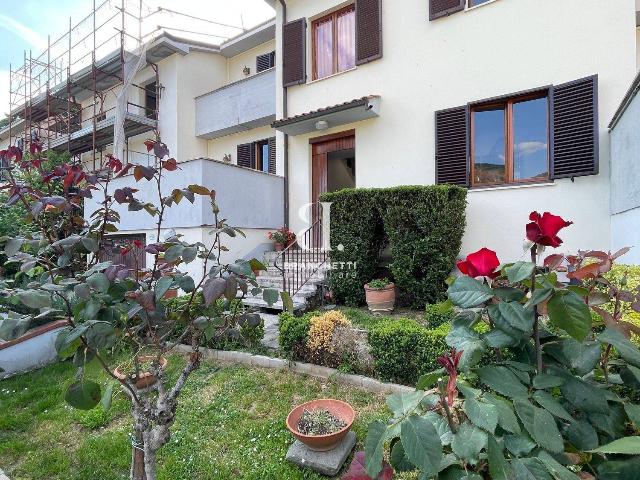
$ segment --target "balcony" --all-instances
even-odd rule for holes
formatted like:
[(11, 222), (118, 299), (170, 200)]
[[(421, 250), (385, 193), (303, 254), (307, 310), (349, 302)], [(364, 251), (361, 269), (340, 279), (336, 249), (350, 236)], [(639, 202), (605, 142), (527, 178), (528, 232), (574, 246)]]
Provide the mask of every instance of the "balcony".
[(275, 95), (275, 68), (274, 68), (226, 86), (196, 98), (196, 135), (201, 138), (212, 139), (271, 124), (275, 119), (276, 106)]
[[(229, 224), (239, 228), (272, 229), (280, 227), (284, 222), (283, 204), (284, 204), (283, 178), (278, 176), (209, 159), (197, 159), (180, 163), (180, 171), (166, 173), (163, 182), (163, 196), (170, 194), (175, 188), (185, 188), (191, 184), (199, 184), (216, 191), (221, 213), (227, 219)], [(185, 199), (165, 211), (163, 228), (185, 228), (212, 225), (214, 221), (208, 197), (196, 195), (194, 205)], [(122, 232), (156, 229), (157, 218), (143, 212), (127, 212), (127, 204), (122, 204), (115, 208), (121, 216), (121, 221), (118, 227)], [(110, 184), (110, 192), (127, 186), (139, 189), (135, 196), (144, 203), (158, 204), (157, 183), (143, 180), (137, 183), (131, 174), (114, 180)], [(103, 199), (96, 191), (94, 198), (85, 200), (85, 219), (89, 219), (91, 214), (100, 207)]]

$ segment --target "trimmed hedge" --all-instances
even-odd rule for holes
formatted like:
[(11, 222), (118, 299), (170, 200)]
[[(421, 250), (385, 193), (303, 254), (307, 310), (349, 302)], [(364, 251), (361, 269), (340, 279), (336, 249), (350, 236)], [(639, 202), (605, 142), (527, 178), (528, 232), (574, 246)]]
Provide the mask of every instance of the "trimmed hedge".
[(306, 347), (310, 325), (310, 320), (317, 312), (308, 313), (302, 316), (298, 317), (291, 313), (284, 311), (279, 316), (279, 345), (281, 350), (290, 358), (296, 360), (306, 360)]
[(420, 308), (443, 299), (446, 291), (445, 280), (453, 268), (460, 249), (466, 223), (466, 189), (449, 185), (409, 186), (381, 189), (349, 189), (322, 194), (321, 202), (332, 202), (331, 215), (331, 262), (342, 262), (346, 265), (357, 265), (354, 269), (332, 269), (330, 277), (332, 290), (337, 301), (350, 305), (358, 305), (364, 302), (363, 285), (372, 279), (377, 272), (379, 261), (378, 253), (385, 245), (390, 244), (392, 258), (391, 273), (400, 293), (412, 306)]
[(435, 328), (446, 323), (451, 323), (456, 315), (453, 306), (450, 301), (445, 301), (426, 305), (425, 312), (425, 318), (428, 328)]
[(432, 330), (427, 329), (416, 322), (408, 319), (398, 319), (381, 323), (372, 327), (369, 331), (368, 339), (375, 362), (376, 371), (382, 380), (396, 382), (408, 385), (415, 385), (420, 376), (424, 374), (440, 368), (436, 361), (437, 357), (449, 350), (444, 337), (450, 332), (450, 324), (444, 324), (437, 328)]

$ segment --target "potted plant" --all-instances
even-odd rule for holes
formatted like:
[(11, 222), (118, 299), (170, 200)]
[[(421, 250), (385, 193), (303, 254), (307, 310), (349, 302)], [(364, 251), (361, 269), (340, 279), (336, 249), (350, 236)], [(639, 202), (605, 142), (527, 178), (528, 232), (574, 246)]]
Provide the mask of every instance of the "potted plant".
[(287, 427), (293, 435), (310, 449), (316, 451), (330, 451), (340, 444), (350, 430), (355, 419), (355, 412), (351, 405), (342, 401), (331, 399), (320, 399), (304, 403), (294, 408), (287, 417), (286, 422)]
[(381, 279), (374, 279), (364, 286), (366, 296), (366, 300), (369, 310), (373, 312), (389, 312), (394, 309), (395, 301), (395, 284), (386, 278)]
[[(130, 380), (135, 383), (136, 389), (142, 389), (147, 388), (155, 384), (157, 380), (156, 375), (152, 372), (154, 361), (155, 363), (158, 357), (154, 356), (139, 356), (134, 358), (134, 361), (133, 365), (121, 365), (115, 368), (114, 375), (121, 380)], [(163, 357), (160, 357), (158, 367), (163, 370), (167, 367), (167, 359)]]
[(273, 232), (269, 232), (268, 236), (270, 240), (274, 241), (274, 247), (276, 251), (281, 251), (288, 247), (295, 239), (295, 234), (285, 227), (282, 227)]

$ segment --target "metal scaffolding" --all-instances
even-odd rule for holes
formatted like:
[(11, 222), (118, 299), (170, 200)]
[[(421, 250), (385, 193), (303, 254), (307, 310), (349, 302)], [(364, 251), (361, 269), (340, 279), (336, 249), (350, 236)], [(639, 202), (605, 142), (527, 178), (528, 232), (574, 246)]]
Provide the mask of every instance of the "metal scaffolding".
[[(67, 151), (78, 161), (83, 154), (89, 155), (95, 167), (101, 163), (98, 158), (113, 141), (114, 117), (118, 95), (122, 92), (125, 81), (125, 66), (145, 53), (143, 46), (151, 42), (167, 30), (186, 31), (179, 28), (162, 25), (163, 18), (174, 25), (176, 16), (181, 16), (193, 23), (201, 22), (202, 31), (193, 33), (207, 38), (216, 37), (224, 41), (227, 37), (210, 33), (212, 24), (231, 29), (243, 29), (163, 8), (151, 9), (141, 0), (105, 0), (98, 4), (93, 0), (92, 12), (74, 25), (70, 18), (67, 32), (53, 41), (49, 35), (47, 49), (36, 58), (31, 51), (24, 53), (24, 63), (20, 68), (9, 67), (10, 77), (8, 126), (1, 130), (7, 131), (10, 144), (25, 149), (30, 142), (37, 140), (45, 150)], [(157, 65), (145, 59), (144, 65), (153, 69), (155, 80), (143, 85), (132, 83), (127, 87), (138, 92), (127, 94), (124, 121), (126, 138), (157, 130), (161, 90)], [(142, 99), (139, 103), (130, 100), (136, 98)]]

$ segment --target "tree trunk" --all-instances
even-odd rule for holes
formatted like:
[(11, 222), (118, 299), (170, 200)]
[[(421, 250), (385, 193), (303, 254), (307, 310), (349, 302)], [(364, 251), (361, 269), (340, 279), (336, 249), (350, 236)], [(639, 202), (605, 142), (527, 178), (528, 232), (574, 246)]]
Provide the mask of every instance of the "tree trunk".
[(135, 435), (135, 444), (132, 443), (132, 458), (130, 480), (146, 480), (145, 467), (145, 453), (142, 445), (143, 441), (142, 433), (136, 430)]

